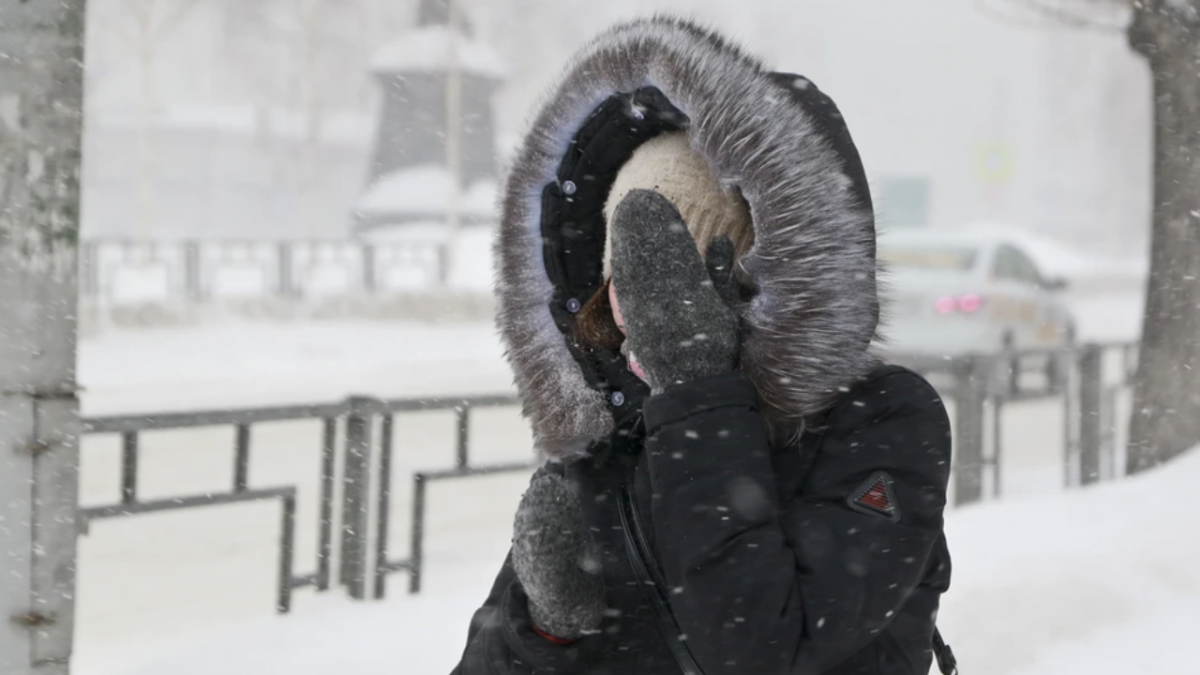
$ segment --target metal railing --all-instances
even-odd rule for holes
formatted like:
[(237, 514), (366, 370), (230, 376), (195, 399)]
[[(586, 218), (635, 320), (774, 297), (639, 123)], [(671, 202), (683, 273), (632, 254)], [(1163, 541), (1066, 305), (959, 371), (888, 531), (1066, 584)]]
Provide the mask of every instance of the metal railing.
[[(427, 485), (435, 481), (525, 471), (533, 468), (535, 460), (474, 466), (470, 463), (470, 414), (474, 409), (518, 406), (520, 401), (513, 395), (387, 400), (353, 399), (347, 421), (347, 457), (345, 513), (353, 515), (356, 532), (366, 532), (373, 520), (375, 525), (374, 555), (368, 571), (368, 537), (348, 538), (344, 544), (346, 553), (342, 557), (344, 580), (352, 598), (384, 598), (387, 575), (400, 572), (409, 573), (409, 593), (419, 592), (423, 568)], [(392, 462), (395, 451), (394, 418), (395, 414), (435, 412), (452, 410), (455, 414), (455, 463), (452, 469), (437, 471), (420, 471), (413, 474), (413, 495), (410, 526), (410, 546), (408, 558), (392, 560), (389, 549), (389, 527), (392, 492)], [(369, 506), (371, 451), (370, 435), (375, 418), (379, 418), (380, 439), (373, 518)], [(367, 589), (368, 578), (374, 589)]]
[[(337, 420), (344, 410), (342, 405), (308, 405), (224, 411), (207, 411), (91, 418), (83, 421), (84, 434), (119, 434), (122, 440), (120, 498), (118, 503), (80, 509), (78, 521), (83, 534), (87, 534), (91, 521), (170, 511), (271, 500), (280, 500), (282, 507), (276, 604), (278, 612), (285, 613), (290, 610), (293, 589), (313, 586), (320, 591), (328, 590), (331, 564), (333, 477)], [(252, 424), (316, 418), (324, 421), (321, 455), (319, 543), (315, 573), (298, 577), (293, 574), (297, 489), (294, 485), (250, 489), (249, 484), (249, 465), (251, 453), (251, 430)], [(148, 431), (173, 430), (213, 426), (233, 426), (236, 431), (231, 488), (228, 492), (196, 494), (144, 501), (138, 498), (139, 450), (140, 433)]]
[[(476, 408), (517, 405), (515, 395), (387, 400), (355, 397), (335, 403), (245, 409), (95, 417), (82, 421), (85, 435), (117, 434), (121, 437), (120, 472), (120, 500), (115, 503), (79, 509), (80, 534), (88, 534), (93, 521), (180, 510), (278, 500), (282, 505), (276, 597), (276, 610), (284, 614), (291, 610), (293, 590), (310, 587), (321, 593), (330, 589), (335, 559), (335, 528), (341, 526), (337, 565), (340, 581), (353, 599), (365, 599), (368, 581), (396, 571), (410, 571), (414, 592), (419, 585), (424, 517), (424, 491), (419, 491), (412, 517), (412, 554), (404, 561), (388, 561), (387, 538), (394, 413), (456, 410), (458, 428), (457, 475), (474, 475), (529, 468), (531, 463), (477, 467), (468, 466), (468, 433), (471, 411)], [(294, 573), (297, 489), (294, 485), (251, 488), (249, 472), (254, 424), (300, 420), (322, 420), (318, 508), (318, 538), (315, 573), (298, 576)], [(144, 432), (224, 426), (235, 428), (230, 490), (147, 500), (139, 499), (140, 436)], [(342, 498), (339, 510), (335, 494), (339, 421), (342, 428)], [(376, 571), (367, 571), (371, 515), (377, 520)], [(380, 462), (373, 471), (371, 432), (377, 417), (381, 422)], [(372, 514), (369, 495), (373, 476), (378, 480), (377, 510)], [(427, 474), (418, 474), (413, 480), (420, 483)]]
[[(1013, 403), (1062, 398), (1064, 411), (1061, 430), (1063, 441), (1063, 484), (1067, 487), (1091, 484), (1107, 476), (1111, 478), (1121, 475), (1116, 456), (1118, 445), (1116, 434), (1117, 399), (1120, 391), (1130, 385), (1136, 368), (1136, 343), (1093, 343), (1058, 349), (1030, 349), (964, 356), (915, 364), (913, 368), (926, 375), (949, 375), (954, 385), (941, 393), (954, 402), (954, 502), (959, 506), (1002, 494), (1003, 419), (1006, 408)], [(1045, 361), (1057, 376), (1057, 382), (1050, 378), (1043, 386), (1031, 388), (1022, 385), (1023, 362), (1032, 359)], [(1122, 364), (1117, 382), (1106, 382), (1105, 356), (1115, 353)], [(985, 494), (985, 474), (991, 472), (990, 495)]]
[[(311, 586), (320, 592), (330, 589), (335, 561), (338, 581), (353, 599), (384, 598), (388, 574), (408, 573), (408, 593), (420, 592), (424, 568), (428, 486), (432, 483), (531, 470), (537, 462), (532, 453), (529, 461), (474, 465), (471, 458), (470, 423), (472, 410), (520, 405), (515, 395), (389, 400), (356, 396), (337, 403), (221, 411), (208, 411), (93, 418), (83, 422), (87, 434), (118, 434), (122, 437), (120, 502), (81, 509), (80, 523), (157, 512), (279, 499), (282, 509), (276, 610), (290, 611), (293, 590)], [(1009, 403), (1063, 397), (1064, 484), (1069, 487), (1119, 476), (1114, 433), (1117, 395), (1133, 376), (1135, 344), (1090, 344), (1072, 348), (966, 356), (912, 365), (926, 376), (950, 376), (951, 384), (939, 391), (954, 403), (954, 503), (960, 505), (1000, 496), (1004, 446), (1002, 417)], [(293, 485), (252, 489), (249, 473), (253, 424), (310, 419), (323, 421), (319, 485), (318, 541), (314, 574), (294, 575), (297, 488)], [(231, 425), (235, 430), (233, 465), (229, 491), (143, 501), (138, 498), (139, 436), (141, 432)], [(413, 472), (408, 557), (392, 558), (389, 531), (392, 509), (392, 474), (396, 452), (395, 415), (438, 411), (455, 413), (454, 464), (446, 469)], [(1021, 360), (1032, 358), (1053, 359), (1062, 377), (1035, 388), (1021, 387)], [(1116, 352), (1122, 369), (1116, 382), (1105, 381), (1105, 355)], [(341, 500), (334, 493), (340, 467)], [(339, 425), (342, 429), (340, 462), (337, 453)]]

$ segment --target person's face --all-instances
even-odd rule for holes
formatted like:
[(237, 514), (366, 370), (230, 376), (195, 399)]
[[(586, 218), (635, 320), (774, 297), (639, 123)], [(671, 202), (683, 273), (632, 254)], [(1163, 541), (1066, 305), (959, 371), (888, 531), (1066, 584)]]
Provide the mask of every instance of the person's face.
[[(608, 288), (608, 294), (614, 322), (623, 335), (626, 335), (626, 329), (624, 320), (620, 308), (614, 284), (610, 282)], [(647, 376), (644, 370), (637, 361), (636, 356), (628, 352), (623, 345), (622, 351), (627, 358), (629, 370), (644, 381), (648, 381)]]
[(610, 282), (608, 285), (608, 295), (612, 311), (612, 315), (615, 323), (624, 336), (626, 333), (624, 319), (621, 313), (615, 288), (615, 284)]

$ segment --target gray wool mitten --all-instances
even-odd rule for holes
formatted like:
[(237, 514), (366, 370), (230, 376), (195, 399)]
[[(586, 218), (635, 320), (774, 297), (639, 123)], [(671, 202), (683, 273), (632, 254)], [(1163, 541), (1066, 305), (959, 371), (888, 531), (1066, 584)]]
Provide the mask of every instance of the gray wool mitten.
[(708, 268), (703, 261), (678, 209), (662, 195), (648, 190), (633, 190), (618, 204), (609, 230), (612, 248), (613, 282), (628, 332), (624, 349), (645, 371), (654, 394), (671, 385), (731, 371), (736, 367), (739, 344), (739, 318), (734, 308), (736, 293), (732, 275), (733, 245), (727, 238), (714, 239), (708, 250)]
[(567, 480), (544, 469), (535, 474), (518, 508), (514, 523), (512, 550), (513, 566), (528, 598), (531, 618), (536, 628), (557, 638), (572, 640), (598, 628), (605, 610), (604, 588), (599, 551), (586, 526), (582, 506)]

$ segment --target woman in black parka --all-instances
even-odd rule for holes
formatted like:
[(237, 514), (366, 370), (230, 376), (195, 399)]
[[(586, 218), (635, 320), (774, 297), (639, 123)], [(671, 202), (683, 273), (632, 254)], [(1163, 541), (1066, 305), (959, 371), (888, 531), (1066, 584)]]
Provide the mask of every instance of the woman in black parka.
[(596, 39), (575, 59), (532, 126), (509, 178), (498, 245), (499, 325), (538, 447), (551, 460), (536, 473), (515, 517), (513, 547), (486, 601), (473, 618), (458, 675), (607, 674), (926, 674), (935, 655), (946, 671), (954, 664), (933, 626), (940, 596), (949, 586), (950, 562), (942, 526), (951, 447), (946, 412), (936, 392), (917, 374), (878, 362), (869, 351), (879, 319), (873, 210), (861, 162), (835, 104), (805, 78), (771, 72), (717, 36), (679, 19), (657, 18), (617, 26)]

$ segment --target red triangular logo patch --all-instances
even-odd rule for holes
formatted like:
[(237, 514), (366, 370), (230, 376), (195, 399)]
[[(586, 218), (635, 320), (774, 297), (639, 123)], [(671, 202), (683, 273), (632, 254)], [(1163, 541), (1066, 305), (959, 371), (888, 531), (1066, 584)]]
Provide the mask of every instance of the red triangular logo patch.
[(899, 520), (900, 514), (893, 489), (891, 476), (883, 471), (878, 471), (873, 474), (857, 489), (846, 499), (849, 507), (858, 512), (886, 517), (894, 521)]

